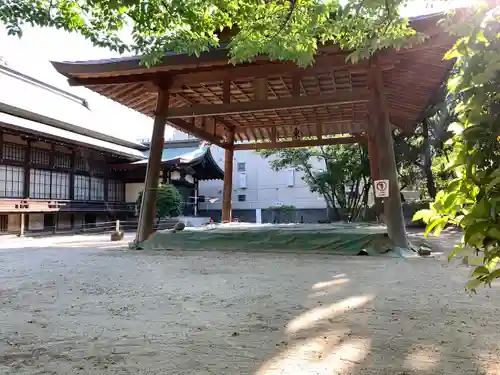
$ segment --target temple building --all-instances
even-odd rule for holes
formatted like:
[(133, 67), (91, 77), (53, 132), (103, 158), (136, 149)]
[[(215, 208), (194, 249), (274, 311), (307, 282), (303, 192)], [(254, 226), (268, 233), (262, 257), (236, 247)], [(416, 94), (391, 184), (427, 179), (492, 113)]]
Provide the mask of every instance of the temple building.
[[(92, 130), (81, 124), (86, 121), (98, 121), (90, 110), (87, 100), (33, 78), (6, 66), (0, 65), (0, 233), (18, 233), (28, 231), (60, 231), (96, 225), (101, 222), (119, 219), (124, 220), (136, 220), (136, 201), (143, 184), (149, 145), (139, 142), (133, 142)], [(199, 180), (224, 178), (221, 169), (214, 163), (208, 147), (195, 142), (180, 142), (177, 146), (164, 149), (162, 177), (164, 181), (169, 181), (178, 187), (184, 198), (183, 210), (187, 214), (195, 212), (199, 200), (197, 188)]]

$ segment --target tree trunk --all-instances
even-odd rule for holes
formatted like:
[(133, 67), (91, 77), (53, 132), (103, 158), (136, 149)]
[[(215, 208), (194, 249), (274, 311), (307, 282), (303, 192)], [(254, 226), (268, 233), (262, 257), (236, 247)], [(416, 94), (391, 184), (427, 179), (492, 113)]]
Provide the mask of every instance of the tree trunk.
[(429, 129), (427, 119), (424, 119), (422, 123), (423, 127), (423, 136), (424, 140), (423, 144), (424, 148), (424, 156), (423, 171), (426, 178), (426, 186), (430, 197), (434, 199), (437, 193), (435, 183), (434, 177), (432, 171), (431, 151), (430, 147), (429, 134)]

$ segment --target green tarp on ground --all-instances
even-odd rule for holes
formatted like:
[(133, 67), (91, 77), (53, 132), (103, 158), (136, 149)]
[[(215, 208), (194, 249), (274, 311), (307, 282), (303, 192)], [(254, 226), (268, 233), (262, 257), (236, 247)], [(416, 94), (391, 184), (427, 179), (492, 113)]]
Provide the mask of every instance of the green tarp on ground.
[(151, 250), (208, 250), (231, 251), (280, 252), (311, 253), (349, 255), (380, 255), (396, 257), (404, 257), (408, 251), (396, 248), (388, 237), (384, 228), (377, 226), (348, 224), (344, 225), (309, 225), (305, 224), (295, 225), (232, 225), (219, 225), (200, 228), (187, 228), (182, 231), (174, 233), (168, 231), (154, 233), (150, 238), (139, 245), (138, 249)]

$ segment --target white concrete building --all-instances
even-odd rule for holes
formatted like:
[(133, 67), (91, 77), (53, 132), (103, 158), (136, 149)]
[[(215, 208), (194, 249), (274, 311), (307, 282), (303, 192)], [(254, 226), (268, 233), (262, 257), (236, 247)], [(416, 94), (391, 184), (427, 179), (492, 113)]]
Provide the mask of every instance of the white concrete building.
[[(295, 217), (297, 221), (316, 221), (326, 218), (326, 203), (322, 196), (311, 192), (308, 186), (302, 179), (303, 174), (293, 169), (278, 171), (271, 170), (269, 160), (260, 156), (257, 152), (244, 150), (234, 152), (233, 188), (232, 197), (233, 217), (245, 221), (270, 221), (269, 215), (265, 213), (270, 206), (287, 205), (295, 206), (296, 210)], [(205, 202), (199, 204), (199, 216), (211, 216), (218, 220), (221, 212), (223, 189), (223, 180), (209, 180), (199, 182), (199, 194), (206, 197)], [(211, 145), (211, 154), (222, 170), (224, 167), (224, 149)], [(171, 140), (189, 139), (185, 134), (175, 131)], [(318, 161), (317, 169), (322, 168), (322, 164)]]

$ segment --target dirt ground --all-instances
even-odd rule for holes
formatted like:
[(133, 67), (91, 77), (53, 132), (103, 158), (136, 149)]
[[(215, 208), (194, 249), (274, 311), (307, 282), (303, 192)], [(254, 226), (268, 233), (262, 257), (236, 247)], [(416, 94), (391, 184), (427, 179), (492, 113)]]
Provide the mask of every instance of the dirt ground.
[[(287, 374), (327, 375), (499, 374), (500, 298), (497, 288), (480, 290), (477, 296), (469, 296), (462, 287), (470, 270), (463, 266), (449, 265), (444, 258), (407, 260), (376, 257), (347, 257), (282, 254), (278, 255), (204, 252), (180, 253), (123, 251), (98, 236), (43, 239), (1, 239), (0, 247), (0, 374), (208, 374), (268, 375)], [(450, 235), (442, 239), (442, 244), (451, 245), (457, 236)]]

